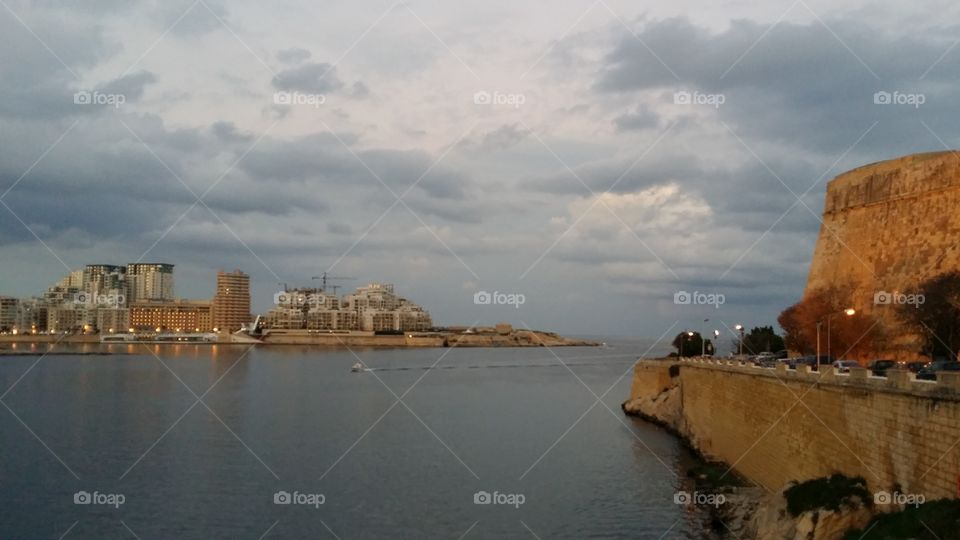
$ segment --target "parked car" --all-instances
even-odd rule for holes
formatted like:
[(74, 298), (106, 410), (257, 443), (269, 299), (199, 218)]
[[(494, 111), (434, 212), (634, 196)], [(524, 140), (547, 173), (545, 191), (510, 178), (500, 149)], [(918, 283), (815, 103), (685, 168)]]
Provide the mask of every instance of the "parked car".
[(936, 373), (939, 371), (960, 371), (960, 362), (954, 361), (935, 361), (930, 363), (930, 365), (922, 369), (917, 375), (917, 379), (924, 380), (936, 380)]
[(897, 361), (888, 359), (881, 359), (879, 360), (874, 360), (869, 363), (868, 367), (873, 375), (878, 376), (886, 376), (886, 371), (890, 369), (895, 369), (899, 365)]
[(921, 361), (913, 361), (905, 364), (905, 368), (914, 373), (919, 373), (923, 369), (929, 366), (929, 362)]
[(834, 361), (832, 365), (836, 373), (850, 373), (850, 368), (860, 367), (860, 364), (858, 362), (850, 360), (841, 360), (837, 361)]
[(788, 360), (788, 367), (795, 369), (800, 365), (805, 364), (811, 366), (811, 369), (815, 371), (818, 370), (818, 365), (822, 364), (827, 365), (834, 363), (832, 357), (824, 355), (820, 355), (818, 363), (818, 358), (815, 354), (801, 357)]

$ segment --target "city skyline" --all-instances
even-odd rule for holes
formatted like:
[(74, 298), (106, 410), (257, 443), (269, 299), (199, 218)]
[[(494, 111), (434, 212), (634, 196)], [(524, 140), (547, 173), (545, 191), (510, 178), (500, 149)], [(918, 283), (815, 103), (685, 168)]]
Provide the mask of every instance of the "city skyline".
[(392, 284), (374, 280), (338, 297), (339, 284), (328, 286), (327, 282), (356, 279), (324, 275), (311, 278), (320, 281), (321, 287), (287, 286), (273, 294), (273, 304), (264, 310), (254, 310), (251, 301), (250, 276), (238, 269), (230, 272), (218, 269), (212, 296), (192, 300), (176, 294), (174, 287), (174, 263), (141, 263), (123, 264), (90, 264), (70, 272), (38, 295), (22, 298), (0, 295), (0, 331), (18, 333), (59, 333), (64, 331), (90, 333), (162, 332), (233, 333), (243, 329), (252, 330), (256, 321), (266, 329), (299, 330), (394, 331), (427, 331), (435, 327), (427, 309), (396, 293)]

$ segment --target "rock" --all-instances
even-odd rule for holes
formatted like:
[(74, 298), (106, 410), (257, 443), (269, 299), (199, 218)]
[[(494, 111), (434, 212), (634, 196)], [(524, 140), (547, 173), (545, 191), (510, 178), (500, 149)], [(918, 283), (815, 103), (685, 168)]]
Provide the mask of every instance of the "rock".
[(727, 496), (725, 504), (717, 509), (714, 518), (722, 523), (721, 532), (726, 532), (725, 538), (765, 540), (839, 540), (849, 529), (861, 529), (867, 525), (873, 516), (871, 510), (859, 502), (837, 511), (822, 509), (808, 511), (795, 518), (789, 514), (783, 493), (771, 494), (765, 493), (762, 488), (750, 487), (735, 488)]

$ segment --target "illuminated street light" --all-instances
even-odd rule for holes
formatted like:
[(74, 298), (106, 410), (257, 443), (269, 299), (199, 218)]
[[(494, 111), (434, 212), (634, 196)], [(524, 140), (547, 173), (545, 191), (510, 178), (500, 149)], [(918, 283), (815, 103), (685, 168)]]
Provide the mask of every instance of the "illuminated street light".
[(858, 312), (853, 308), (847, 308), (840, 311), (831, 313), (827, 315), (822, 319), (818, 320), (816, 324), (816, 355), (818, 369), (820, 364), (820, 330), (822, 322), (825, 320), (827, 324), (827, 355), (830, 355), (830, 341), (831, 336), (830, 327), (830, 321), (833, 316), (841, 313), (848, 317), (855, 315)]

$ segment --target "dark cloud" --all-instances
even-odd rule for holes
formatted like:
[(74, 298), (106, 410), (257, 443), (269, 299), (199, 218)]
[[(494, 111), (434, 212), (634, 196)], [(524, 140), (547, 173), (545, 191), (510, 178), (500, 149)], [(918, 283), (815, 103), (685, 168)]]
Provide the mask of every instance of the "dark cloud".
[(335, 67), (327, 63), (308, 63), (286, 69), (278, 73), (271, 81), (274, 88), (285, 91), (297, 91), (308, 93), (323, 94), (341, 89), (345, 85), (337, 76)]
[[(887, 35), (852, 20), (826, 20), (828, 27), (815, 21), (805, 25), (782, 22), (767, 33), (768, 26), (745, 20), (734, 21), (726, 31), (715, 34), (682, 18), (644, 23), (637, 36), (625, 35), (609, 53), (594, 86), (599, 93), (624, 93), (662, 89), (669, 93), (680, 90), (725, 94), (726, 102), (717, 111), (718, 118), (736, 127), (741, 137), (775, 141), (820, 152), (841, 150), (852, 144), (875, 121), (896, 124), (896, 130), (879, 130), (861, 146), (889, 156), (901, 154), (897, 149), (907, 139), (923, 135), (924, 130), (918, 119), (935, 119), (951, 112), (960, 95), (957, 84), (960, 71), (960, 55), (948, 55), (921, 80), (922, 76), (951, 43), (926, 36), (912, 35), (905, 37)], [(879, 90), (925, 93), (927, 103), (920, 108), (875, 105), (873, 95)]]

